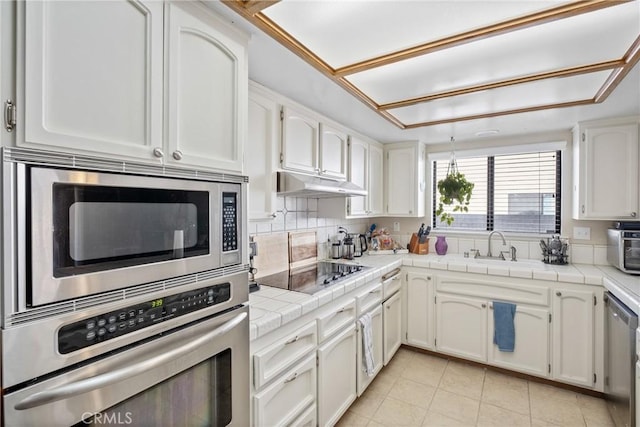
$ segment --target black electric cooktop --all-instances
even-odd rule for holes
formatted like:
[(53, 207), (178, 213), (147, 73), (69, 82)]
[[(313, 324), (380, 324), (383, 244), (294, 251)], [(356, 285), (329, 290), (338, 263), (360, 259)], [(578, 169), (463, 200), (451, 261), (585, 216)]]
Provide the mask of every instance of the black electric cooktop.
[(362, 275), (368, 267), (360, 265), (334, 262), (324, 261), (319, 262), (306, 266), (293, 269), (256, 279), (259, 284), (274, 287), (310, 294), (313, 294), (348, 279)]

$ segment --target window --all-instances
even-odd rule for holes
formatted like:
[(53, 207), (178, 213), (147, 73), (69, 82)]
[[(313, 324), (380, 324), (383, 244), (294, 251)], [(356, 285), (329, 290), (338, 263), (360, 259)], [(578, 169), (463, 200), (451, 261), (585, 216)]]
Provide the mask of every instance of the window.
[(437, 182), (447, 175), (448, 160), (438, 160), (433, 162), (433, 228), (465, 230), (494, 230), (537, 233), (560, 233), (561, 150), (544, 152), (461, 158), (457, 160), (458, 168), (474, 186), (468, 212), (453, 212), (452, 208), (445, 209), (456, 219), (450, 226), (440, 221), (435, 212), (438, 202)]

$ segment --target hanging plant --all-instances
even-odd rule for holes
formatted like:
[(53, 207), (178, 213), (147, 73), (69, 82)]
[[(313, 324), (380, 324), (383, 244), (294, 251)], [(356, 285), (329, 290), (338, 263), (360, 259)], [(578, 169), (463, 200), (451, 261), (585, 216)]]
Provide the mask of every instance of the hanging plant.
[(451, 159), (449, 163), (446, 177), (437, 183), (438, 190), (440, 194), (438, 207), (435, 214), (439, 217), (441, 222), (445, 222), (450, 226), (455, 219), (452, 214), (445, 212), (445, 205), (449, 206), (453, 205), (453, 212), (468, 212), (468, 207), (474, 186), (474, 184), (468, 181), (463, 174), (459, 172), (453, 149), (454, 138), (451, 138), (452, 148)]

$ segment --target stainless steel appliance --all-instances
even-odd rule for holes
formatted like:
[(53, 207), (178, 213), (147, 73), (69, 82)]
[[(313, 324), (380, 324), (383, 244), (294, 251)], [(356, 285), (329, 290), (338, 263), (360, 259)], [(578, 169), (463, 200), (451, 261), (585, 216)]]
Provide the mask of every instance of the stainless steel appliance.
[[(2, 223), (2, 328), (0, 332), (2, 355), (2, 420), (8, 426), (95, 424), (168, 425), (249, 425), (249, 385), (248, 260), (242, 242), (246, 242), (246, 178), (241, 177), (37, 151), (4, 148), (1, 166), (3, 198)], [(145, 228), (141, 218), (145, 216), (162, 237)]]
[(361, 257), (368, 249), (367, 241), (365, 235), (357, 233), (351, 235), (353, 239), (354, 243), (354, 257)]
[(355, 278), (365, 273), (369, 267), (355, 264), (340, 263), (324, 261), (320, 261), (309, 265), (289, 270), (263, 277), (258, 279), (259, 283), (269, 286), (276, 287), (309, 294), (314, 294), (349, 278)]
[(616, 228), (608, 229), (608, 234), (607, 259), (610, 264), (624, 272), (632, 274), (640, 274), (640, 222), (621, 222), (616, 224)]
[(12, 150), (5, 157), (3, 174), (5, 198), (15, 210), (7, 219), (17, 236), (15, 251), (24, 263), (19, 265), (18, 279), (24, 287), (27, 306), (37, 306), (119, 289), (138, 284), (242, 264), (246, 256), (244, 245), (239, 244), (247, 239), (240, 227), (244, 208), (243, 177), (226, 176), (225, 180), (179, 179), (172, 177), (145, 176), (123, 173), (55, 167), (60, 165), (45, 162), (39, 165)]
[(635, 425), (636, 414), (635, 397), (635, 375), (636, 359), (635, 336), (638, 325), (638, 318), (636, 314), (609, 292), (607, 292), (605, 300), (607, 313), (606, 318), (606, 354), (605, 393), (610, 413), (616, 425), (620, 427), (626, 426), (630, 427)]

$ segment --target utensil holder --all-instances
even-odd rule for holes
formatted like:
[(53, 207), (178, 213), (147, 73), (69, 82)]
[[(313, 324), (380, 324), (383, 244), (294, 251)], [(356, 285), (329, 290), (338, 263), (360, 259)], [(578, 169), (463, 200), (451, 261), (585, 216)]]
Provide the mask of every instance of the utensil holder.
[(547, 264), (562, 265), (568, 264), (568, 244), (566, 241), (562, 243), (560, 249), (551, 249), (549, 246), (550, 240), (548, 237), (546, 247), (541, 247), (543, 257), (542, 261)]
[(409, 252), (416, 254), (425, 255), (429, 253), (429, 237), (423, 238), (423, 243), (421, 243), (417, 233), (413, 233), (409, 245)]

